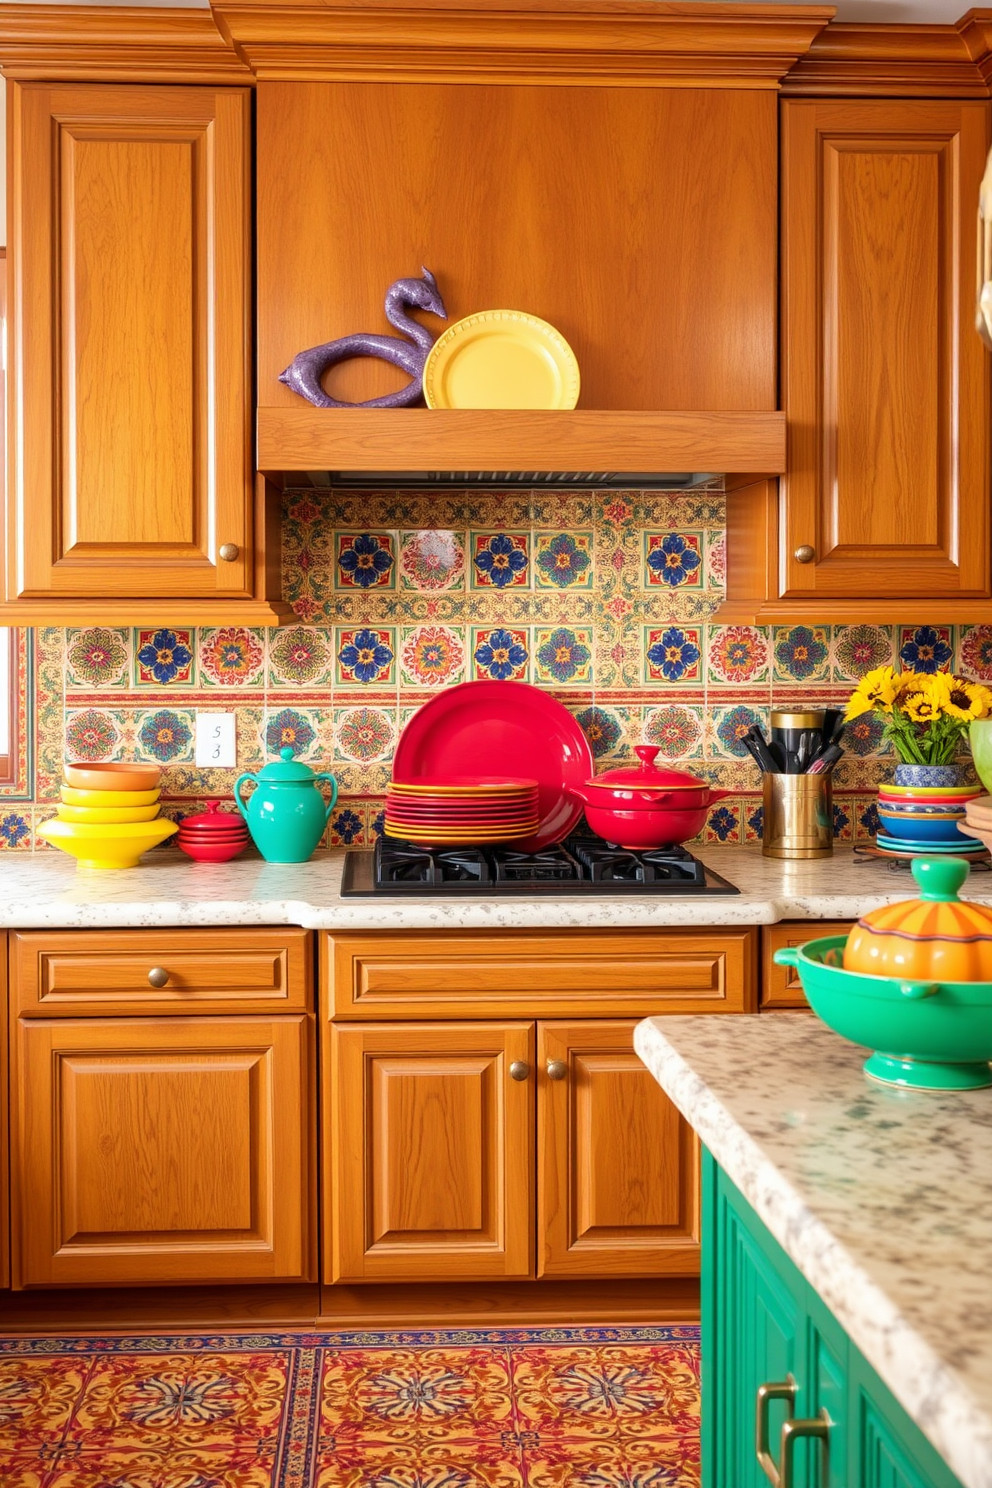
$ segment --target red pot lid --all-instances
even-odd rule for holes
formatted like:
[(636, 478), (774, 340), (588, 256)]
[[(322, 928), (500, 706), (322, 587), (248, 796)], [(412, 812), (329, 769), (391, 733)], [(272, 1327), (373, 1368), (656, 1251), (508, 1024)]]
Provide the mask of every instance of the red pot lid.
[(239, 813), (230, 811), (221, 811), (217, 800), (209, 800), (206, 812), (193, 815), (184, 819), (180, 824), (180, 830), (187, 832), (193, 831), (207, 833), (241, 831), (247, 831), (247, 826)]
[(695, 790), (707, 789), (709, 783), (687, 772), (667, 767), (658, 767), (653, 763), (659, 751), (659, 746), (639, 745), (634, 751), (641, 763), (635, 767), (618, 768), (597, 776), (586, 783), (591, 786), (616, 789)]

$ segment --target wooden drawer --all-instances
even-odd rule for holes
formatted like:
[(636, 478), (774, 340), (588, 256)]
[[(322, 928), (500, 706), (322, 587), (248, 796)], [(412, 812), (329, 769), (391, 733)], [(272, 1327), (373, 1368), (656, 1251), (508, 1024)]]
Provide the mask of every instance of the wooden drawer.
[(835, 935), (847, 934), (852, 928), (852, 922), (814, 920), (786, 922), (764, 927), (762, 933), (762, 971), (761, 1008), (806, 1008), (808, 1005), (797, 973), (790, 968), (777, 966), (772, 959), (776, 950), (801, 945), (810, 940)]
[[(281, 927), (276, 929), (37, 932), (15, 933), (10, 938), (10, 979), (13, 1011), (24, 1016), (128, 1014), (222, 1013), (261, 1010), (271, 1013), (309, 1010), (311, 1003), (311, 958), (309, 933), (303, 930)], [(159, 988), (148, 980), (151, 970), (167, 972), (167, 981)]]
[(416, 932), (323, 936), (322, 959), (327, 1015), (338, 1019), (523, 1016), (645, 1016), (658, 1013), (747, 1012), (757, 1009), (757, 932), (749, 929), (727, 931), (479, 932)]

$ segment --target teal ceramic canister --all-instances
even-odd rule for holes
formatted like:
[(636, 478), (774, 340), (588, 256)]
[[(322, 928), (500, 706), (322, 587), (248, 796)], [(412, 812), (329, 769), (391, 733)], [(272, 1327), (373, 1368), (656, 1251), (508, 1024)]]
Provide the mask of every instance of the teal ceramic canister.
[[(267, 862), (287, 864), (307, 861), (317, 845), (336, 803), (338, 791), (333, 775), (317, 774), (305, 764), (294, 759), (292, 748), (287, 746), (280, 751), (281, 759), (268, 764), (255, 775), (243, 773), (235, 783), (234, 794), (239, 809), (247, 822), (253, 840)], [(242, 784), (251, 780), (257, 785), (246, 805), (241, 794)], [(326, 804), (319, 788), (319, 782), (328, 782), (331, 787), (330, 803)]]

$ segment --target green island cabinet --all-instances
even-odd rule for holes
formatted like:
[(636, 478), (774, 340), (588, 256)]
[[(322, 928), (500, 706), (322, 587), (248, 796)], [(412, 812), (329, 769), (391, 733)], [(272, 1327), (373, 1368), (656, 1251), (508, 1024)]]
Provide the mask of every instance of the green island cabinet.
[[(835, 1488), (962, 1488), (959, 1482), (887, 1388), (709, 1152), (704, 1152), (702, 1287), (702, 1451), (704, 1488)], [(807, 1422), (822, 1434), (806, 1435)], [(782, 1433), (787, 1420), (797, 1424)]]

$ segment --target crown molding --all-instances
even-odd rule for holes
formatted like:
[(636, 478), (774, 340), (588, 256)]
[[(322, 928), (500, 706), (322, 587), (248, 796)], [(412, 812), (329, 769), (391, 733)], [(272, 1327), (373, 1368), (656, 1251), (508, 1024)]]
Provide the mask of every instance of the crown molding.
[(333, 0), (213, 0), (217, 24), (259, 80), (383, 81), (774, 88), (835, 14), (832, 6), (746, 5), (678, 2), (674, 0), (527, 0), (526, 5), (487, 0), (400, 0)]
[(211, 13), (204, 9), (156, 9), (137, 7), (0, 3), (0, 69), (6, 77), (21, 80), (223, 84), (252, 82), (250, 70), (219, 31)]
[(894, 96), (988, 98), (992, 66), (992, 11), (972, 11), (954, 26), (851, 23), (834, 23), (819, 33), (806, 53), (783, 80), (782, 93), (789, 96)]

